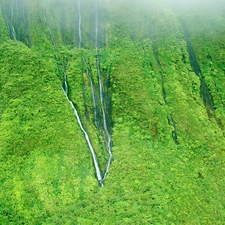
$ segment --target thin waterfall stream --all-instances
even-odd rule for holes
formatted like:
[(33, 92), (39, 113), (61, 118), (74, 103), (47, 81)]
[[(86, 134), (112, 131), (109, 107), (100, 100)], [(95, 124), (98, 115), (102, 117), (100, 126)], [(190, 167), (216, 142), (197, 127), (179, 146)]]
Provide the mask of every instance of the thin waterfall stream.
[(9, 5), (10, 9), (10, 13), (9, 18), (6, 14), (4, 17), (4, 8), (2, 8), (2, 3), (0, 3), (0, 12), (5, 20), (6, 21), (6, 25), (11, 39), (14, 40), (15, 40), (15, 36), (12, 31), (13, 30), (15, 31), (14, 27), (12, 30), (12, 27), (13, 25), (11, 20), (12, 16), (12, 8), (13, 4), (12, 3), (10, 7)]
[[(62, 82), (62, 89), (65, 95), (67, 100), (71, 106), (73, 110), (79, 126), (84, 135), (86, 141), (92, 157), (94, 167), (97, 180), (101, 187), (103, 187), (103, 182), (106, 178), (112, 161), (112, 138), (110, 132), (110, 125), (109, 127), (110, 116), (108, 115), (109, 109), (106, 108), (109, 107), (109, 95), (108, 90), (106, 84), (106, 78), (101, 73), (101, 67), (99, 50), (98, 41), (99, 26), (98, 9), (98, 1), (96, 1), (95, 26), (95, 43), (96, 55), (95, 53), (96, 61), (96, 77), (99, 85), (95, 84), (93, 76), (91, 72), (91, 68), (86, 61), (83, 55), (81, 59), (85, 68), (85, 72), (89, 80), (93, 105), (94, 124), (97, 129), (99, 139), (104, 140), (104, 148), (99, 140), (99, 147), (102, 151), (106, 158), (104, 162), (99, 160), (92, 144), (91, 134), (88, 134), (78, 110), (69, 93), (69, 87), (67, 73), (67, 65), (68, 61), (63, 60), (58, 65), (59, 74), (61, 74)], [(18, 29), (18, 23), (20, 22), (19, 14), (18, 1), (11, 1), (11, 4), (9, 6), (9, 16), (5, 18), (6, 20), (11, 39), (17, 40), (18, 37), (22, 41), (24, 41), (24, 36), (22, 40), (21, 38), (20, 30), (15, 30), (14, 25), (17, 26), (16, 29)], [(45, 1), (43, 0), (41, 2), (43, 21), (46, 27), (47, 32), (52, 43), (53, 48), (55, 53), (55, 60), (59, 60), (59, 51), (57, 43), (53, 31), (50, 26), (45, 9), (46, 8)], [(77, 32), (78, 40), (78, 47), (80, 50), (83, 44), (82, 35), (82, 1), (78, 0), (78, 28)], [(24, 6), (21, 9), (23, 21), (27, 22), (26, 21)], [(0, 13), (2, 12), (2, 8), (0, 3)], [(100, 164), (105, 167), (101, 169)], [(108, 95), (105, 95), (106, 92)], [(15, 3), (16, 5), (12, 4)]]
[(93, 147), (90, 140), (89, 136), (85, 130), (82, 124), (81, 119), (79, 116), (79, 115), (75, 106), (69, 97), (68, 93), (68, 89), (67, 76), (66, 72), (64, 70), (64, 86), (62, 87), (67, 99), (74, 111), (74, 113), (79, 124), (80, 128), (84, 134), (89, 148), (92, 155), (93, 160), (96, 173), (96, 176), (99, 183), (102, 188), (103, 184), (102, 181), (103, 181), (99, 165), (98, 160)]
[(103, 180), (105, 180), (107, 175), (112, 161), (112, 157), (113, 157), (111, 148), (112, 146), (112, 139), (110, 134), (108, 128), (106, 120), (106, 114), (104, 106), (105, 104), (103, 93), (102, 82), (100, 66), (99, 52), (98, 47), (98, 29), (99, 25), (98, 16), (98, 0), (96, 0), (96, 4), (95, 23), (95, 39), (96, 57), (96, 62), (98, 79), (99, 87), (100, 99), (102, 112), (103, 122), (103, 127), (104, 131), (103, 133), (107, 151), (109, 155), (107, 166), (103, 177)]
[[(95, 151), (92, 145), (90, 137), (84, 127), (81, 118), (75, 105), (69, 95), (69, 87), (67, 79), (66, 67), (66, 63), (64, 61), (63, 70), (63, 83), (62, 88), (67, 100), (70, 104), (73, 110), (78, 123), (80, 128), (84, 135), (90, 151), (92, 156), (94, 166), (97, 179), (101, 187), (103, 187), (103, 182), (106, 178), (112, 161), (112, 153), (111, 149), (112, 143), (112, 139), (110, 134), (108, 130), (106, 119), (106, 114), (104, 106), (104, 101), (101, 75), (100, 68), (100, 63), (98, 50), (97, 46), (98, 40), (98, 23), (97, 12), (96, 14), (96, 38), (95, 40), (97, 56), (96, 64), (97, 68), (97, 73), (99, 84), (99, 90), (103, 124), (103, 135), (107, 151), (109, 155), (105, 171), (102, 175), (97, 156)], [(91, 88), (94, 107), (94, 111), (95, 123), (96, 128), (100, 131), (100, 126), (97, 121), (97, 115), (98, 103), (97, 98), (95, 92), (94, 84), (92, 80), (91, 74), (89, 72), (88, 65), (82, 56), (82, 61), (86, 68), (86, 74), (89, 79)], [(82, 23), (81, 4), (80, 0), (78, 0), (78, 15), (79, 13), (78, 20), (78, 38), (79, 36), (78, 45), (79, 50), (82, 44), (82, 31), (81, 27)], [(51, 39), (54, 49), (56, 53), (58, 52), (54, 37), (50, 27), (49, 27), (46, 15), (44, 8), (44, 4), (42, 0), (42, 11), (43, 17)]]
[(97, 104), (98, 106), (97, 99), (95, 92), (95, 89), (93, 81), (91, 77), (91, 75), (89, 71), (88, 66), (83, 56), (82, 59), (82, 60), (84, 64), (86, 67), (86, 74), (89, 79), (89, 80), (91, 87), (92, 97), (94, 108), (94, 121), (95, 125), (99, 130), (99, 123), (97, 117), (98, 115)]
[(42, 0), (42, 12), (45, 23), (50, 35), (53, 46), (55, 51), (57, 51), (57, 47), (55, 42), (53, 34), (48, 24), (47, 18), (46, 17), (46, 13), (44, 9), (44, 4)]
[(107, 151), (108, 151), (109, 157), (108, 162), (104, 176), (103, 180), (105, 179), (107, 174), (109, 170), (110, 165), (112, 160), (112, 150), (111, 152), (112, 140), (111, 135), (109, 133), (106, 121), (106, 115), (104, 105), (103, 91), (101, 78), (100, 65), (99, 57), (97, 54), (97, 67), (99, 82), (99, 88), (100, 94), (101, 106), (103, 119), (104, 137), (105, 142)]
[(13, 4), (11, 4), (11, 23), (10, 24), (12, 33), (11, 31), (11, 33), (14, 40), (16, 40), (16, 34), (13, 23), (14, 19), (14, 11)]

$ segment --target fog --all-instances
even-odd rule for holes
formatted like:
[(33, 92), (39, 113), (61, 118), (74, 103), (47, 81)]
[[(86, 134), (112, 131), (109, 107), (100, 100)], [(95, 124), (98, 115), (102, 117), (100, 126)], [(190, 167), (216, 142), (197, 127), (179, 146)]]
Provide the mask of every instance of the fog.
[(170, 8), (178, 13), (188, 13), (192, 12), (197, 13), (202, 16), (215, 14), (218, 13), (223, 13), (225, 9), (225, 1), (223, 0), (160, 0), (160, 2), (161, 6)]
[[(0, 6), (8, 28), (11, 38), (26, 42), (30, 42), (30, 33), (28, 27), (32, 28), (38, 24), (42, 23), (42, 28), (48, 24), (57, 42), (57, 37), (61, 37), (63, 43), (67, 43), (74, 44), (78, 46), (85, 45), (85, 39), (87, 44), (92, 42), (92, 45), (96, 45), (96, 36), (98, 36), (98, 41), (97, 45), (104, 46), (105, 40), (109, 38), (115, 31), (120, 29), (120, 37), (129, 35), (133, 38), (138, 36), (145, 37), (154, 36), (158, 24), (168, 27), (169, 22), (176, 24), (170, 20), (178, 21), (183, 18), (191, 24), (193, 21), (197, 23), (206, 24), (215, 23), (218, 28), (219, 26), (223, 29), (225, 22), (225, 0), (0, 0)], [(37, 18), (41, 16), (43, 20), (31, 20), (35, 17)], [(108, 37), (105, 36), (107, 33)]]

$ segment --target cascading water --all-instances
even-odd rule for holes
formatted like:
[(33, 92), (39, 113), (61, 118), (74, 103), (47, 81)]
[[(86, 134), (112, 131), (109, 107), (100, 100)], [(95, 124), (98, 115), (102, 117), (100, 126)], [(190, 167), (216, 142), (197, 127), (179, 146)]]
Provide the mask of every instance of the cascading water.
[(86, 67), (86, 75), (88, 76), (91, 87), (92, 96), (94, 108), (94, 121), (95, 125), (99, 130), (100, 126), (99, 128), (98, 113), (98, 108), (97, 97), (96, 97), (94, 84), (92, 80), (91, 76), (89, 72), (88, 66), (83, 56), (82, 59), (82, 60), (84, 64)]
[(108, 162), (104, 176), (104, 180), (105, 179), (107, 174), (109, 170), (110, 165), (112, 160), (112, 153), (111, 149), (112, 143), (111, 135), (109, 133), (106, 120), (106, 115), (104, 105), (103, 91), (102, 84), (101, 74), (100, 69), (100, 64), (99, 57), (97, 54), (97, 67), (99, 82), (99, 87), (100, 97), (103, 120), (104, 135), (104, 139), (105, 141), (107, 152), (108, 150), (109, 157)]
[(11, 7), (11, 23), (10, 24), (12, 37), (15, 41), (16, 39), (16, 32), (15, 31), (13, 21), (14, 23), (14, 7), (12, 2)]
[(7, 4), (2, 4), (2, 9), (1, 9), (4, 17), (9, 34), (10, 38), (13, 40), (21, 41), (22, 42), (30, 47), (31, 47), (32, 43), (31, 44), (29, 25), (29, 20), (27, 12), (26, 4), (25, 4), (24, 0), (20, 0), (20, 2), (17, 0), (12, 0), (7, 2)]
[(94, 150), (89, 137), (83, 126), (80, 118), (76, 108), (75, 106), (69, 97), (68, 93), (68, 89), (67, 76), (66, 72), (64, 70), (64, 81), (63, 90), (65, 94), (67, 99), (74, 111), (76, 118), (81, 129), (85, 136), (85, 138), (88, 144), (88, 146), (91, 152), (93, 160), (96, 173), (97, 179), (100, 185), (103, 186), (102, 181), (103, 181), (99, 165), (97, 158), (97, 157)]
[[(67, 75), (65, 65), (65, 61), (64, 63), (63, 71), (64, 75), (64, 79), (62, 88), (64, 93), (66, 96), (67, 100), (70, 104), (72, 108), (74, 111), (75, 116), (82, 131), (83, 132), (90, 151), (91, 153), (95, 169), (97, 179), (101, 187), (103, 186), (103, 183), (102, 183), (105, 178), (105, 173), (103, 177), (102, 176), (100, 168), (96, 154), (91, 142), (90, 138), (83, 125), (81, 119), (75, 106), (71, 99), (70, 100), (68, 89)], [(54, 40), (54, 37), (52, 32), (48, 24), (45, 12), (42, 3), (42, 11), (44, 19), (50, 35), (55, 51), (57, 52), (57, 46)], [(82, 37), (81, 30), (80, 25), (81, 27), (81, 14), (79, 17), (79, 48), (81, 47)], [(90, 76), (89, 77), (88, 66), (87, 68), (87, 74), (90, 79), (91, 83), (93, 99), (93, 102), (96, 103), (94, 92), (94, 86)], [(83, 62), (87, 65), (84, 59), (83, 57)], [(95, 104), (95, 109), (97, 109), (97, 107)]]
[(106, 120), (106, 114), (104, 106), (105, 104), (103, 94), (102, 81), (100, 67), (99, 53), (98, 46), (98, 25), (99, 27), (98, 20), (98, 0), (96, 0), (96, 5), (95, 24), (95, 39), (96, 57), (96, 62), (98, 79), (99, 87), (100, 99), (102, 112), (103, 122), (103, 134), (106, 146), (107, 151), (109, 155), (108, 161), (105, 172), (103, 178), (103, 180), (105, 180), (111, 164), (112, 160), (112, 149), (111, 151), (112, 143), (112, 139), (110, 134), (108, 128)]
[(54, 46), (54, 50), (57, 51), (57, 47), (55, 42), (53, 34), (48, 24), (47, 18), (46, 17), (46, 13), (44, 9), (44, 5), (43, 0), (42, 1), (42, 12), (45, 23), (50, 35), (53, 46)]
[(7, 28), (11, 38), (11, 30), (9, 26), (9, 22), (7, 16), (8, 15), (4, 16), (4, 14), (3, 10), (4, 10), (2, 6), (2, 4), (0, 1), (0, 13), (1, 13), (3, 18), (5, 19)]
[(15, 22), (17, 30), (17, 40), (20, 40), (20, 29), (18, 27), (18, 19), (19, 15), (18, 8), (18, 2), (19, 1), (15, 0)]
[[(86, 68), (86, 74), (89, 80), (93, 102), (94, 110), (94, 123), (99, 132), (98, 135), (103, 136), (105, 143), (106, 149), (109, 156), (107, 160), (107, 164), (104, 173), (102, 173), (100, 168), (97, 156), (91, 142), (91, 139), (82, 123), (82, 120), (75, 105), (72, 101), (69, 95), (68, 88), (67, 75), (66, 71), (65, 62), (63, 68), (60, 66), (59, 71), (63, 71), (63, 83), (62, 88), (67, 100), (71, 106), (74, 112), (76, 118), (78, 122), (80, 128), (84, 135), (90, 151), (92, 156), (94, 166), (97, 179), (100, 185), (103, 186), (103, 182), (106, 178), (112, 161), (112, 153), (111, 149), (112, 145), (112, 140), (107, 123), (107, 102), (104, 98), (103, 90), (104, 86), (104, 78), (101, 77), (100, 59), (98, 46), (99, 44), (99, 33), (98, 2), (96, 1), (95, 28), (95, 37), (96, 59), (96, 65), (98, 81), (98, 86), (94, 84), (94, 80), (90, 71), (87, 63), (84, 57), (82, 57), (82, 61)], [(11, 38), (15, 40), (19, 38), (22, 41), (29, 41), (29, 32), (27, 24), (27, 16), (25, 12), (23, 1), (22, 0), (21, 5), (13, 5), (18, 3), (18, 1), (11, 1), (9, 6), (9, 10), (8, 17), (6, 13), (6, 20), (8, 28)], [(54, 35), (49, 25), (45, 9), (45, 1), (43, 0), (41, 2), (42, 10), (42, 14), (44, 22), (49, 34), (50, 39), (54, 48), (55, 54), (58, 55), (58, 47), (54, 37)], [(78, 0), (78, 48), (80, 49), (82, 46), (82, 25), (81, 0)], [(25, 34), (19, 30), (23, 26), (25, 26), (27, 30)], [(2, 9), (0, 4), (0, 13)], [(96, 86), (98, 90), (94, 90)], [(24, 23), (21, 25), (21, 21)], [(14, 25), (16, 25), (16, 31)], [(17, 36), (17, 31), (18, 33), (18, 37)]]

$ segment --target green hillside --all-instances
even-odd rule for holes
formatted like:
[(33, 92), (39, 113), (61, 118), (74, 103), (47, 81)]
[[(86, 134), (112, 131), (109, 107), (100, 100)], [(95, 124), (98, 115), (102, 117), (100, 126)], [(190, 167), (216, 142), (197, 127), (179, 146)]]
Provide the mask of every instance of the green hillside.
[[(125, 224), (194, 224), (225, 224), (225, 53), (225, 4), (220, 0), (209, 2), (195, 1), (155, 0), (21, 0), (0, 0), (0, 186), (0, 224), (62, 225), (67, 224), (98, 225)], [(93, 160), (90, 144), (93, 148), (97, 161)]]

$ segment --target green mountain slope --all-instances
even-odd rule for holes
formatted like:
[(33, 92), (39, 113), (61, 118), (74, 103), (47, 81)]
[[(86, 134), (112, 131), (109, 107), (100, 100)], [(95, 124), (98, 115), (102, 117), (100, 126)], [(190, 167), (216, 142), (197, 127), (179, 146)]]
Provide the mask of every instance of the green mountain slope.
[[(225, 59), (225, 17), (223, 4), (218, 0), (217, 7), (208, 3), (199, 8), (200, 1), (181, 6), (163, 1), (97, 1), (50, 0), (46, 1), (16, 0), (0, 0), (0, 161), (0, 224), (172, 224), (225, 224), (224, 203), (224, 184), (225, 142), (224, 132), (225, 120)], [(87, 142), (65, 93), (65, 74), (69, 89), (68, 96), (76, 108), (96, 154), (102, 175), (104, 174), (109, 157), (107, 150), (107, 131), (112, 138), (113, 160), (106, 178), (103, 183), (105, 187), (100, 187), (96, 179), (96, 172)], [(104, 111), (106, 119), (104, 124)]]

